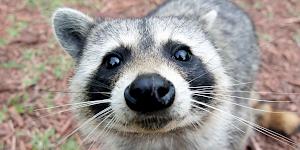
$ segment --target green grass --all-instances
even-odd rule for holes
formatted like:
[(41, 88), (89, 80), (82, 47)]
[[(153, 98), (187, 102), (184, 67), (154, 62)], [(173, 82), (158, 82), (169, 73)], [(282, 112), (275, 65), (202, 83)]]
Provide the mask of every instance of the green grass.
[(23, 51), (21, 59), (25, 67), (23, 69), (24, 75), (25, 75), (22, 80), (23, 85), (25, 88), (36, 84), (39, 82), (40, 78), (41, 75), (46, 72), (46, 62), (38, 63), (33, 60), (36, 60), (39, 56), (43, 54), (41, 50), (32, 49), (28, 49)]
[(54, 149), (55, 145), (52, 143), (51, 143), (50, 139), (54, 137), (55, 135), (55, 129), (51, 128), (49, 130), (48, 128), (45, 132), (39, 133), (35, 133), (32, 137), (31, 143), (32, 147), (32, 150), (43, 150)]
[(24, 87), (29, 87), (35, 85), (40, 81), (41, 77), (42, 74), (46, 72), (46, 65), (45, 63), (41, 63), (39, 64), (30, 64), (33, 66), (27, 66), (25, 69), (26, 76), (23, 78), (22, 82)]
[(22, 55), (22, 59), (25, 61), (30, 61), (37, 57), (40, 53), (42, 51), (39, 50), (30, 49), (23, 51)]
[(84, 1), (76, 0), (26, 0), (26, 5), (29, 7), (34, 8), (38, 8), (42, 14), (42, 15), (46, 17), (50, 17), (54, 10), (60, 7), (64, 6), (64, 4), (75, 4), (77, 3), (84, 4)]
[(52, 71), (52, 72), (57, 79), (59, 80), (63, 79), (63, 78), (68, 71), (73, 67), (73, 63), (71, 59), (70, 58), (63, 55), (59, 56), (54, 56), (50, 58), (49, 59), (48, 65), (49, 64), (54, 66), (54, 67)]
[(15, 20), (13, 25), (9, 27), (6, 31), (11, 38), (14, 38), (20, 35), (21, 31), (25, 29), (28, 25), (28, 23), (24, 21), (17, 21)]
[(60, 0), (49, 0), (51, 1), (47, 0), (27, 0), (26, 3), (29, 7), (36, 8), (37, 8), (41, 11), (42, 15), (47, 16), (51, 16), (51, 12), (56, 8), (62, 5), (62, 1)]
[[(31, 111), (30, 110), (30, 108), (25, 109), (27, 108), (24, 106), (24, 102), (28, 101), (29, 99), (29, 94), (26, 92), (24, 92), (20, 94), (12, 95), (8, 100), (8, 106), (13, 106), (15, 109), (17, 113), (22, 114), (26, 113), (27, 110)], [(32, 107), (31, 109), (33, 109)]]
[(296, 32), (295, 32), (292, 37), (295, 43), (300, 47), (300, 30)]
[(0, 150), (4, 150), (5, 148), (4, 144), (1, 140), (0, 145)]
[(289, 14), (293, 17), (299, 17), (300, 15), (300, 10), (295, 7), (297, 6), (293, 5), (287, 5), (286, 7)]
[(258, 9), (258, 10), (263, 8), (264, 6), (262, 2), (261, 1), (257, 1), (255, 2), (253, 7), (256, 9)]
[(79, 150), (80, 148), (79, 149), (80, 146), (76, 141), (74, 138), (70, 138), (61, 146), (61, 150)]
[(251, 7), (248, 3), (243, 1), (244, 0), (240, 0), (235, 2), (242, 8), (246, 10), (250, 8)]
[(273, 12), (267, 12), (266, 17), (268, 20), (273, 20), (274, 18), (275, 17)]
[(6, 46), (7, 42), (8, 43), (6, 39), (2, 38), (0, 38), (0, 47), (2, 47)]
[(54, 11), (58, 8), (63, 7), (82, 6), (93, 9), (94, 10), (98, 10), (102, 9), (103, 6), (101, 1), (97, 2), (98, 1), (84, 0), (85, 1), (81, 0), (25, 0), (25, 5), (32, 9), (39, 9), (40, 13), (49, 21), (51, 20), (49, 19)]
[(2, 106), (2, 108), (0, 110), (0, 123), (2, 123), (7, 117), (7, 113), (8, 109), (7, 111), (7, 106), (6, 105)]
[(259, 32), (258, 37), (264, 41), (268, 42), (272, 42), (273, 41), (273, 37), (270, 35), (266, 33), (260, 33)]
[(25, 65), (17, 63), (17, 62), (13, 60), (9, 60), (8, 62), (1, 63), (0, 65), (2, 68), (9, 69), (21, 69), (25, 67)]
[(40, 79), (40, 76), (38, 74), (34, 74), (36, 75), (29, 77), (31, 76), (28, 76), (24, 78), (23, 78), (22, 82), (24, 87), (27, 88), (25, 87), (29, 87), (37, 84)]
[(11, 15), (7, 15), (6, 19), (10, 22), (11, 22), (11, 23), (8, 28), (5, 29), (5, 31), (7, 34), (7, 36), (5, 38), (3, 37), (0, 38), (0, 47), (2, 47), (6, 46), (9, 42), (10, 41), (15, 38), (16, 38), (20, 35), (22, 31), (28, 27), (28, 22), (26, 21), (18, 20), (14, 14), (9, 14)]
[[(47, 108), (55, 106), (53, 99), (54, 99), (55, 95), (53, 92), (48, 92), (44, 94), (43, 93), (42, 99), (45, 103), (47, 106)], [(53, 111), (51, 109), (47, 111)]]
[[(48, 150), (53, 149), (57, 146), (55, 144), (51, 142), (51, 138), (53, 140), (57, 140), (56, 133), (55, 129), (54, 128), (50, 128), (43, 132), (37, 132), (33, 135), (31, 140), (32, 150)], [(71, 137), (72, 138), (67, 139), (60, 147), (61, 150), (78, 150), (80, 149), (80, 145), (77, 143), (75, 139)]]

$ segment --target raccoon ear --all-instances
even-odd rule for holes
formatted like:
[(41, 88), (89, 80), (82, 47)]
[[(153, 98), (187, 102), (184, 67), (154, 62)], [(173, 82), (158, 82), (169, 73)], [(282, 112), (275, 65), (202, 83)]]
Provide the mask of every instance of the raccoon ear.
[(203, 16), (202, 15), (201, 20), (204, 22), (206, 29), (209, 29), (207, 30), (211, 29), (215, 22), (217, 18), (218, 14), (219, 13), (215, 10), (212, 10), (210, 11)]
[(83, 47), (84, 49), (86, 39), (89, 33), (91, 28), (93, 27), (94, 23), (93, 19), (86, 15), (76, 10), (68, 8), (58, 8), (54, 13), (52, 17), (52, 23), (54, 32), (56, 37), (60, 44), (73, 58), (73, 59), (78, 60), (80, 57), (82, 53)]

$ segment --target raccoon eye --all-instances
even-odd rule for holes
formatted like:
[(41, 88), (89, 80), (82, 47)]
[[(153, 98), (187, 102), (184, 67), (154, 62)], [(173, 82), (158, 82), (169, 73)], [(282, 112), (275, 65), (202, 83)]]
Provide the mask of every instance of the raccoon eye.
[(116, 67), (120, 65), (121, 63), (121, 58), (119, 56), (115, 55), (111, 55), (107, 56), (104, 60), (105, 60), (106, 67), (107, 69), (111, 69)]
[(173, 58), (174, 58), (179, 61), (189, 61), (191, 58), (191, 53), (188, 47), (180, 47), (182, 48), (178, 48), (177, 52), (176, 50), (173, 56)]

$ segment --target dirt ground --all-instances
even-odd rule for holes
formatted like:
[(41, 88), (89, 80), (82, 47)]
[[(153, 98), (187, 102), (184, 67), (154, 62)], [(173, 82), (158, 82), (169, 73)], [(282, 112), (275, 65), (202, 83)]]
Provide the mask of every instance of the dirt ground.
[[(161, 3), (161, 0), (88, 0), (83, 2), (78, 0), (55, 0), (51, 1), (43, 0), (0, 0), (0, 124), (0, 150), (34, 150), (55, 149), (72, 150), (82, 148), (80, 136), (76, 133), (66, 140), (57, 148), (56, 143), (77, 127), (69, 111), (58, 113), (60, 110), (37, 110), (35, 109), (67, 104), (69, 99), (66, 93), (54, 91), (67, 91), (68, 81), (72, 73), (73, 64), (69, 56), (65, 54), (55, 41), (51, 30), (50, 19), (51, 13), (55, 8), (65, 6), (79, 9), (93, 16), (120, 17), (141, 17)], [(273, 106), (283, 110), (294, 111), (300, 115), (300, 94), (300, 90), (300, 0), (235, 0), (253, 19), (257, 30), (262, 56), (262, 62), (259, 76), (257, 82), (257, 91), (270, 92), (259, 95), (264, 99), (273, 100), (288, 100), (292, 103), (279, 103)], [(269, 137), (256, 133), (251, 139), (251, 149), (258, 150), (292, 149), (292, 148)], [(296, 143), (300, 143), (300, 133), (290, 136)]]

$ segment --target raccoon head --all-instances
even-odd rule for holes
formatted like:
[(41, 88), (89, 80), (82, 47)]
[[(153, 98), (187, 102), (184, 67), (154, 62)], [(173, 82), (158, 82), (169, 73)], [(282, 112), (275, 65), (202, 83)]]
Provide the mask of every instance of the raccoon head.
[(210, 12), (198, 21), (187, 19), (183, 17), (148, 17), (137, 19), (117, 19), (113, 20), (105, 19), (94, 20), (80, 12), (67, 8), (57, 9), (53, 17), (53, 25), (56, 37), (63, 48), (73, 57), (77, 64), (75, 74), (71, 82), (72, 100), (79, 122), (86, 124), (81, 130), (87, 134), (91, 132), (96, 133), (109, 130), (111, 134), (123, 133), (136, 134), (168, 133), (191, 128), (191, 126), (200, 122), (204, 125), (209, 123), (211, 114), (205, 110), (210, 110), (210, 106), (218, 108), (230, 107), (217, 98), (224, 94), (230, 81), (225, 73), (220, 56), (218, 54), (218, 49), (209, 38), (206, 31), (213, 27), (213, 23), (217, 16), (215, 11)]

